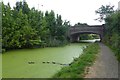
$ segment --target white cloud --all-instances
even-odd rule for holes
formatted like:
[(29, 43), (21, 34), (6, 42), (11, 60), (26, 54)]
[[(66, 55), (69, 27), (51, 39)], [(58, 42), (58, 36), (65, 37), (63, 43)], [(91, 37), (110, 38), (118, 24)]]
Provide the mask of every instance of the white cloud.
[[(37, 9), (39, 8), (41, 10), (45, 12), (46, 10), (51, 11), (49, 10), (54, 10), (56, 14), (57, 13), (60, 14), (64, 20), (69, 20), (71, 23), (73, 25), (78, 22), (85, 23), (87, 23), (91, 25), (101, 24), (103, 23), (98, 23), (100, 22), (93, 20), (98, 17), (95, 13), (95, 10), (99, 8), (102, 5), (110, 4), (115, 5), (115, 8), (119, 7), (118, 6), (118, 1), (120, 0), (26, 0), (30, 7), (31, 9), (33, 6)], [(5, 4), (6, 3), (9, 1), (12, 6), (16, 4), (15, 3), (16, 1), (20, 1), (21, 0), (4, 0)]]

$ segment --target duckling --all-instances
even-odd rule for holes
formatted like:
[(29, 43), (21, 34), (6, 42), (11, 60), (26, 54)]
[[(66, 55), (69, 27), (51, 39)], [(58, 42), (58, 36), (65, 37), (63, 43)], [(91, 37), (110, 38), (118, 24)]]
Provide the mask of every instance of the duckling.
[(51, 63), (49, 61), (46, 63)]
[(35, 62), (31, 61), (32, 62), (28, 62), (28, 64), (35, 64)]
[(54, 64), (55, 64), (55, 62), (51, 62)]
[(46, 62), (41, 62), (44, 63)]

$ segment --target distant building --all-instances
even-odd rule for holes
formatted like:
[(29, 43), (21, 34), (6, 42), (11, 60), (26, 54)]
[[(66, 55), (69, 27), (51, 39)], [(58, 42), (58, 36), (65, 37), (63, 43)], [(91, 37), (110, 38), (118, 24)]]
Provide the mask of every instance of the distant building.
[(118, 10), (120, 10), (120, 0), (118, 3)]

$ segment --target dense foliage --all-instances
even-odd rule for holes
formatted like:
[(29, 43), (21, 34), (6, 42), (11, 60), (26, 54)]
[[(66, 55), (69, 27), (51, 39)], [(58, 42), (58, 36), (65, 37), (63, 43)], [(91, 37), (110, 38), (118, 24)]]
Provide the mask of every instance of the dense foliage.
[(73, 62), (72, 62), (70, 66), (63, 67), (60, 72), (57, 73), (52, 77), (57, 78), (84, 78), (84, 77), (88, 70), (87, 71), (87, 67), (90, 67), (92, 65), (96, 58), (96, 55), (99, 51), (99, 45), (97, 43), (93, 43), (93, 44), (88, 45), (88, 47), (84, 50), (82, 55), (78, 58), (75, 58)]
[(106, 6), (102, 5), (99, 9), (94, 12), (97, 14), (99, 14), (100, 17), (95, 20), (97, 20), (101, 22), (105, 20), (106, 16), (107, 17), (114, 12), (114, 6), (108, 5), (104, 5)]
[(105, 19), (106, 25), (105, 29), (105, 33), (104, 42), (108, 45), (114, 50), (116, 54), (115, 54), (120, 62), (120, 11), (117, 11)]
[(3, 49), (9, 49), (26, 48), (40, 47), (53, 46), (57, 46), (65, 44), (67, 42), (66, 38), (67, 34), (67, 28), (70, 26), (68, 21), (63, 21), (61, 15), (55, 15), (54, 11), (51, 10), (50, 12), (46, 11), (45, 14), (41, 11), (37, 10), (34, 8), (30, 9), (27, 3), (25, 2), (16, 2), (16, 6), (12, 8), (11, 9), (9, 2), (8, 5), (4, 5), (4, 3), (2, 3), (2, 44)]
[(105, 43), (112, 48), (115, 53), (115, 54), (120, 62), (120, 11), (116, 11), (118, 10), (114, 11), (113, 9), (114, 7), (109, 5), (103, 6), (103, 5), (98, 9), (99, 10), (95, 12), (101, 15), (100, 16), (100, 17), (107, 16), (103, 18), (105, 19), (103, 19), (105, 22), (105, 26), (104, 37), (103, 42)]
[(2, 2), (0, 2), (0, 37), (2, 34)]

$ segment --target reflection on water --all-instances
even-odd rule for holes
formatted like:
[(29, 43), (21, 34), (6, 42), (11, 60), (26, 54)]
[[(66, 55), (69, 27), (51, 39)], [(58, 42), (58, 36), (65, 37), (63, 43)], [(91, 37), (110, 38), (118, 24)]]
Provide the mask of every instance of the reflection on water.
[(90, 43), (98, 42), (101, 40), (99, 39), (95, 39), (91, 40), (80, 40), (80, 42), (92, 42)]

